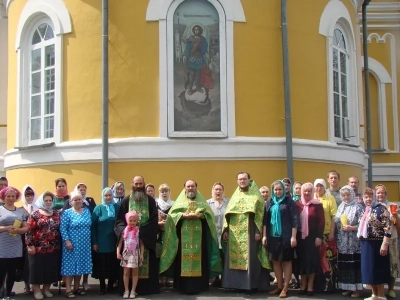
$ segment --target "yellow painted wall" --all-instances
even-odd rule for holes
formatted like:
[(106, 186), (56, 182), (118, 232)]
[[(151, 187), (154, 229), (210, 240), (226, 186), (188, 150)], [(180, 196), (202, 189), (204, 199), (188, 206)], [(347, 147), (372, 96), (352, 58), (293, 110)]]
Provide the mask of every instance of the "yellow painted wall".
[[(269, 186), (274, 180), (286, 177), (286, 162), (282, 161), (209, 161), (181, 162), (164, 161), (160, 162), (140, 162), (110, 163), (109, 170), (110, 177), (109, 185), (121, 179), (129, 189), (132, 176), (140, 174), (144, 176), (147, 183), (152, 183), (156, 186), (166, 182), (171, 186), (173, 198), (177, 196), (183, 188), (183, 183), (188, 179), (192, 179), (198, 182), (200, 192), (207, 198), (211, 196), (211, 187), (215, 182), (220, 181), (225, 185), (227, 197), (230, 197), (236, 187), (236, 175), (238, 171), (248, 171), (259, 187), (264, 185)], [(10, 185), (20, 189), (26, 184), (32, 185), (38, 194), (47, 190), (54, 191), (54, 180), (59, 177), (64, 177), (68, 183), (70, 192), (78, 182), (85, 182), (88, 186), (88, 194), (99, 201), (101, 190), (101, 163), (86, 164), (57, 165), (10, 170), (6, 172)], [(296, 161), (294, 167), (296, 180), (313, 182), (317, 178), (325, 178), (328, 171), (335, 168), (341, 175), (343, 184), (347, 183), (347, 178), (351, 176), (361, 177), (362, 170), (357, 167), (310, 162)]]
[[(370, 100), (371, 106), (370, 104), (371, 114), (371, 125), (372, 145), (372, 149), (379, 149), (381, 148), (380, 141), (380, 123), (379, 102), (378, 85), (376, 79), (371, 73), (369, 78), (370, 88)], [(363, 89), (364, 87), (364, 74), (363, 72)], [(365, 130), (365, 137), (367, 136), (366, 131), (366, 127)]]

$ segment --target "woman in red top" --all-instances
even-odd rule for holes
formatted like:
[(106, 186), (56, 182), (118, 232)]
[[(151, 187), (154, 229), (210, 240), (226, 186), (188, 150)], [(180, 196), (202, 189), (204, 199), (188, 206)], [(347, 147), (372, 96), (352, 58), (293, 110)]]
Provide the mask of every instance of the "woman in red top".
[[(27, 222), (29, 229), (26, 235), (26, 241), (29, 257), (29, 266), (30, 272), (29, 277), (29, 281), (32, 285), (35, 299), (43, 299), (45, 296), (49, 298), (53, 296), (49, 290), (51, 283), (58, 281), (60, 274), (60, 233), (59, 229), (60, 223), (60, 215), (58, 211), (52, 209), (53, 199), (54, 195), (50, 192), (46, 192), (40, 196), (35, 205), (38, 209), (31, 214)], [(41, 284), (43, 284), (43, 290), (39, 289)]]

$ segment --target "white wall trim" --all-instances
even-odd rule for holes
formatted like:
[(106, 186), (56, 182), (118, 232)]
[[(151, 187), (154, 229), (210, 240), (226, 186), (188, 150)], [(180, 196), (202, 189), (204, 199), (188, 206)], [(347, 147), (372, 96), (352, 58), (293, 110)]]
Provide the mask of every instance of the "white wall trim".
[[(385, 152), (390, 152), (388, 141), (387, 116), (386, 101), (386, 88), (385, 84), (392, 83), (391, 77), (383, 65), (378, 61), (370, 57), (368, 59), (369, 70), (375, 78), (377, 82), (378, 94), (378, 103), (379, 125), (380, 148), (385, 150)], [(361, 62), (362, 68), (364, 68), (364, 58), (362, 55)]]
[[(109, 162), (142, 161), (198, 161), (221, 160), (286, 160), (285, 137), (276, 138), (238, 137), (223, 139), (192, 139), (189, 144), (187, 140), (162, 138), (141, 138), (109, 139)], [(21, 150), (11, 149), (4, 154), (4, 164), (6, 170), (27, 167), (58, 164), (89, 163), (100, 162), (102, 157), (102, 139), (65, 142), (52, 147)], [(325, 141), (294, 139), (294, 160), (320, 162), (349, 165), (364, 168), (364, 149), (342, 146)]]
[(390, 40), (390, 51), (391, 73), (392, 101), (393, 115), (394, 149), (390, 149), (398, 154), (400, 147), (399, 142), (399, 125), (398, 114), (397, 91), (397, 69), (396, 64), (397, 60), (395, 36), (391, 33), (385, 33), (382, 37), (377, 33), (374, 32), (369, 35), (367, 39), (368, 43), (371, 43), (372, 39), (375, 39), (377, 43), (386, 43), (386, 39)]
[[(400, 13), (374, 13), (368, 12), (367, 15), (367, 20), (369, 21), (373, 21), (392, 22), (390, 21), (398, 22), (400, 19)], [(362, 18), (362, 14), (360, 13), (359, 12), (358, 16), (361, 20)]]
[(387, 11), (396, 10), (400, 10), (400, 2), (379, 2), (381, 3), (370, 2), (367, 7), (367, 11)]
[[(339, 19), (344, 19), (347, 21), (348, 25), (353, 33), (354, 33), (352, 22), (350, 15), (345, 5), (341, 1), (337, 0), (330, 0), (326, 6), (321, 16), (319, 26), (319, 34), (323, 35), (327, 37), (332, 37), (333, 35), (334, 29)], [(353, 48), (355, 48), (355, 42), (353, 38)]]
[[(153, 21), (166, 20), (167, 18), (168, 11), (171, 5), (175, 0), (150, 0), (147, 8), (146, 17), (146, 21)], [(244, 11), (240, 0), (218, 0), (224, 9), (226, 18), (227, 21), (240, 22), (246, 22)]]
[(348, 88), (348, 99), (350, 123), (350, 133), (351, 137), (349, 142), (343, 139), (339, 139), (335, 137), (334, 128), (334, 112), (333, 81), (333, 57), (332, 48), (334, 31), (337, 26), (341, 30), (345, 37), (347, 45), (347, 51), (349, 56), (348, 73), (348, 87), (356, 87), (358, 82), (357, 53), (357, 47), (355, 43), (355, 37), (351, 17), (345, 5), (340, 0), (330, 0), (326, 6), (320, 18), (319, 31), (320, 34), (326, 36), (326, 41), (327, 75), (328, 121), (328, 131), (329, 141), (334, 142), (342, 142), (346, 143), (359, 144), (360, 138), (360, 113), (358, 105), (358, 88)]
[[(400, 24), (373, 24), (369, 23), (368, 25), (367, 23), (367, 27), (368, 29), (385, 30), (391, 30), (400, 28)], [(359, 26), (362, 28), (362, 25)]]
[(173, 95), (168, 87), (171, 86), (171, 68), (172, 60), (170, 55), (173, 42), (171, 39), (171, 25), (168, 20), (174, 12), (178, 4), (183, 1), (167, 0), (150, 0), (147, 8), (146, 21), (159, 21), (159, 82), (160, 128), (159, 126), (160, 137), (183, 137), (187, 136), (194, 137), (235, 137), (236, 133), (235, 122), (235, 110), (234, 55), (233, 22), (246, 22), (242, 5), (240, 0), (207, 0), (218, 10), (220, 17), (220, 22), (225, 21), (219, 28), (223, 31), (221, 35), (221, 128), (221, 132), (175, 132), (171, 126), (173, 122), (167, 118), (173, 116), (169, 102), (173, 103)]
[(72, 32), (72, 27), (70, 15), (67, 8), (62, 0), (29, 0), (24, 7), (19, 19), (18, 24), (16, 38), (15, 43), (15, 47), (16, 51), (20, 48), (21, 44), (21, 40), (23, 36), (23, 32), (31, 25), (33, 19), (37, 19), (38, 15), (41, 16), (45, 15), (49, 17), (52, 22), (54, 27), (54, 31), (56, 35), (64, 34)]

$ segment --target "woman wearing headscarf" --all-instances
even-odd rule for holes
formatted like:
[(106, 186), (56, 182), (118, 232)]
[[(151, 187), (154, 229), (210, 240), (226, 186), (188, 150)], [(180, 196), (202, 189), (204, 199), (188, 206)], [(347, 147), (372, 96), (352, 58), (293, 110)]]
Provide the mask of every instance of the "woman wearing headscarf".
[(322, 179), (316, 179), (314, 183), (315, 193), (315, 199), (320, 201), (324, 209), (324, 216), (325, 222), (323, 243), (320, 249), (320, 255), (322, 272), (316, 281), (318, 291), (323, 292), (334, 292), (338, 290), (337, 279), (337, 246), (335, 238), (335, 233), (336, 225), (334, 219), (337, 212), (337, 205), (334, 197), (326, 193), (326, 182)]
[(370, 188), (365, 188), (363, 195), (363, 199), (366, 206), (360, 220), (357, 235), (360, 240), (361, 248), (361, 262), (362, 284), (371, 285), (373, 294), (370, 299), (385, 299), (384, 284), (390, 282), (390, 259), (388, 251), (391, 237), (390, 228), (390, 214), (385, 205), (380, 204), (375, 200), (374, 191)]
[[(99, 295), (104, 295), (106, 292), (111, 293), (113, 292), (113, 286), (118, 274), (118, 261), (115, 254), (117, 241), (114, 231), (114, 222), (121, 206), (113, 201), (113, 196), (112, 189), (107, 187), (103, 190), (101, 195), (102, 203), (96, 206), (92, 214), (91, 240), (93, 252), (93, 272), (92, 277), (100, 280), (100, 288), (98, 292)], [(105, 281), (108, 278), (108, 282), (107, 291)]]
[[(93, 198), (89, 197), (86, 196), (87, 188), (86, 184), (84, 183), (78, 183), (75, 187), (73, 191), (73, 193), (82, 195), (83, 207), (88, 209), (89, 210), (91, 214), (96, 206), (95, 200)], [(85, 291), (89, 290), (90, 288), (89, 284), (88, 283), (88, 274), (83, 274), (82, 279), (82, 285)], [(63, 209), (64, 211), (70, 208), (71, 208), (71, 206), (70, 201), (66, 201), (64, 206)]]
[[(60, 213), (56, 210), (51, 209), (54, 195), (50, 192), (44, 192), (38, 199), (35, 204), (36, 209), (30, 216), (27, 222), (29, 229), (26, 234), (25, 241), (28, 250), (29, 270), (29, 281), (32, 285), (35, 299), (43, 299), (44, 296), (49, 298), (54, 296), (49, 290), (51, 283), (58, 280), (60, 272), (60, 265), (61, 251), (60, 247), (61, 237), (59, 229), (60, 223)], [(40, 289), (40, 285), (43, 285), (43, 290)]]
[(266, 204), (263, 225), (263, 237), (262, 242), (267, 247), (269, 255), (269, 260), (273, 262), (273, 268), (278, 284), (278, 288), (268, 294), (273, 295), (279, 295), (280, 298), (286, 298), (292, 273), (292, 261), (294, 257), (294, 248), (297, 244), (296, 239), (297, 230), (299, 226), (299, 219), (297, 209), (295, 203), (287, 193), (284, 181), (278, 180), (271, 184), (271, 198)]
[[(91, 197), (86, 196), (87, 191), (87, 187), (85, 183), (78, 183), (75, 187), (73, 191), (75, 193), (80, 193), (82, 196), (83, 206), (86, 208), (88, 208), (91, 214), (96, 206), (95, 200)], [(63, 210), (65, 210), (71, 208), (70, 202), (68, 201), (66, 201)]]
[[(61, 274), (65, 276), (66, 288), (66, 298), (74, 298), (78, 295), (86, 295), (86, 292), (79, 288), (80, 284), (80, 279), (83, 274), (92, 274), (91, 245), (91, 239), (90, 235), (91, 231), (91, 214), (88, 208), (83, 207), (82, 194), (72, 192), (70, 198), (71, 208), (64, 211), (62, 215), (60, 228), (62, 239), (62, 261)], [(71, 288), (72, 279), (74, 279), (74, 292)]]
[[(28, 217), (33, 211), (37, 209), (35, 206), (36, 199), (34, 190), (33, 189), (30, 185), (25, 185), (22, 190), (21, 200), (23, 204), (23, 207), (25, 210)], [(29, 282), (29, 262), (27, 252), (27, 248), (23, 246), (23, 279), (25, 284), (24, 293), (24, 294), (28, 294), (32, 291), (31, 290)], [(23, 240), (24, 243), (25, 240), (25, 236), (22, 236)]]
[(14, 284), (16, 271), (18, 262), (21, 260), (23, 251), (23, 245), (21, 236), (22, 236), (27, 232), (28, 228), (26, 221), (27, 216), (26, 211), (22, 208), (17, 208), (14, 203), (20, 198), (21, 194), (17, 189), (9, 186), (4, 188), (0, 192), (0, 199), (4, 201), (4, 205), (0, 207), (0, 286), (3, 286), (4, 282), (6, 282), (5, 298), (10, 297), (12, 289)]
[(299, 181), (295, 181), (292, 187), (292, 197), (293, 201), (297, 201), (301, 200), (301, 191), (302, 183)]
[(115, 203), (121, 204), (121, 201), (124, 199), (125, 195), (125, 186), (123, 182), (122, 181), (118, 181), (112, 185), (111, 188), (113, 192), (113, 199)]
[(340, 189), (339, 193), (341, 199), (341, 203), (338, 208), (335, 218), (335, 222), (337, 227), (338, 266), (338, 287), (345, 291), (341, 294), (344, 296), (350, 296), (354, 298), (360, 297), (360, 292), (363, 289), (361, 275), (361, 251), (359, 239), (357, 238), (357, 234), (359, 219), (362, 213), (363, 209), (356, 201), (354, 190), (350, 186), (346, 185)]
[[(375, 187), (376, 199), (380, 204), (385, 205), (388, 210), (390, 214), (390, 219), (391, 231), (390, 229), (391, 236), (389, 248), (390, 263), (391, 271), (391, 277), (390, 281), (388, 285), (388, 291), (389, 289), (388, 296), (390, 298), (396, 298), (396, 295), (394, 291), (394, 287), (396, 279), (400, 277), (399, 263), (398, 250), (398, 241), (397, 226), (399, 225), (400, 219), (398, 216), (397, 211), (393, 214), (390, 209), (390, 204), (387, 198), (387, 188), (382, 184), (380, 184)], [(398, 205), (393, 203), (392, 205)]]
[[(156, 255), (158, 259), (161, 256), (162, 240), (165, 228), (165, 225), (168, 213), (170, 209), (175, 202), (170, 199), (171, 192), (170, 187), (166, 184), (161, 184), (158, 189), (160, 197), (156, 198), (156, 202), (158, 210), (158, 220), (159, 230), (157, 238), (156, 251)], [(168, 287), (172, 287), (172, 284), (165, 274), (160, 274), (160, 287), (166, 286)]]
[(295, 202), (300, 216), (300, 229), (297, 234), (297, 238), (298, 244), (296, 250), (298, 258), (298, 272), (301, 277), (301, 287), (299, 293), (301, 295), (308, 294), (308, 296), (313, 296), (315, 274), (320, 273), (320, 267), (319, 248), (322, 243), (325, 220), (323, 206), (318, 200), (314, 199), (315, 192), (313, 184), (309, 182), (302, 184), (301, 191), (301, 200)]
[(55, 180), (55, 185), (56, 187), (54, 195), (52, 209), (62, 212), (64, 206), (67, 201), (68, 204), (69, 200), (69, 196), (66, 179), (62, 178), (59, 178)]

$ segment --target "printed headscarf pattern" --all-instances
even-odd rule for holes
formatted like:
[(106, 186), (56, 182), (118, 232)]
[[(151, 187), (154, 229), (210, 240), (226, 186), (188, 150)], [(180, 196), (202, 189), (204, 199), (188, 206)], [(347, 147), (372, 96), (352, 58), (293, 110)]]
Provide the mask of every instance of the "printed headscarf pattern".
[(7, 192), (12, 191), (14, 191), (16, 194), (16, 199), (19, 199), (21, 196), (21, 192), (17, 189), (11, 186), (7, 186), (9, 187), (3, 187), (5, 188), (1, 189), (0, 194), (0, 198), (1, 200), (5, 200), (5, 199)]
[[(89, 206), (89, 202), (86, 200), (87, 188), (86, 184), (84, 183), (78, 183), (75, 187), (73, 191), (73, 192), (78, 193), (82, 195), (82, 201), (86, 204), (84, 205)], [(79, 189), (80, 185), (81, 187), (82, 185), (86, 187), (86, 191), (85, 194), (82, 194)]]
[(53, 213), (53, 210), (50, 204), (50, 208), (49, 206), (48, 208), (44, 202), (44, 194), (46, 193), (42, 193), (39, 197), (35, 203), (35, 208), (43, 210), (51, 214)]
[[(358, 205), (356, 201), (355, 194), (354, 190), (348, 185), (342, 187), (339, 191), (340, 197), (342, 201), (337, 210), (336, 217), (340, 219), (341, 215), (346, 215), (348, 220), (349, 225), (352, 224), (357, 212), (357, 209)], [(347, 203), (343, 200), (342, 193), (344, 191), (346, 191), (350, 193), (350, 201)]]
[(104, 188), (101, 194), (102, 203), (106, 208), (108, 215), (109, 218), (111, 218), (115, 216), (115, 210), (114, 203), (112, 200), (110, 203), (106, 203), (105, 196), (106, 192), (110, 192), (112, 194), (113, 192), (111, 188), (107, 187), (105, 188)]
[[(378, 203), (376, 200), (375, 193), (375, 191), (371, 189), (371, 190), (373, 194), (373, 199), (371, 203), (372, 204), (368, 206), (365, 204), (366, 205), (365, 210), (363, 214), (359, 223), (358, 231), (357, 232), (357, 237), (360, 238), (360, 237), (367, 238), (368, 234), (367, 228), (369, 227), (367, 226), (369, 218), (373, 209)], [(363, 194), (363, 199), (364, 197), (365, 191)]]
[[(25, 185), (22, 190), (21, 199), (24, 205), (23, 205), (26, 210), (29, 214), (33, 212), (35, 206), (36, 198), (36, 194), (31, 185)], [(28, 203), (25, 196), (26, 192), (28, 189), (32, 191), (33, 195), (33, 199), (31, 204)]]

